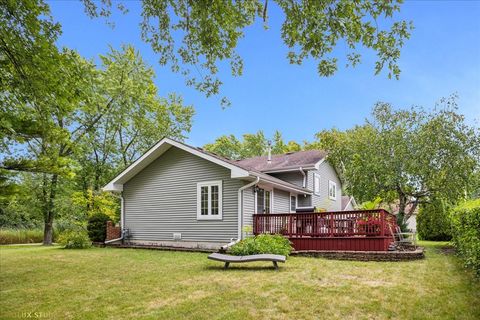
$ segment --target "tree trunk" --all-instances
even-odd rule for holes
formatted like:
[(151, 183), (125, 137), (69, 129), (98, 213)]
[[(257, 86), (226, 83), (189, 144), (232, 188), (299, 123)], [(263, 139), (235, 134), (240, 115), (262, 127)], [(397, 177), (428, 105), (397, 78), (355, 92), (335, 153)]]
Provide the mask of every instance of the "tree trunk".
[(53, 232), (54, 210), (54, 202), (56, 195), (56, 191), (58, 179), (58, 174), (53, 174), (50, 180), (50, 185), (47, 184), (47, 177), (44, 178), (43, 191), (43, 195), (44, 195), (43, 199), (44, 203), (43, 205), (44, 223), (45, 221), (44, 228), (44, 234), (43, 245), (52, 245), (53, 241)]
[(399, 203), (398, 214), (406, 215), (405, 214), (405, 212), (407, 200), (406, 196), (400, 191), (398, 192), (399, 196)]
[(412, 203), (410, 209), (406, 214), (405, 216), (405, 220), (407, 220), (412, 216), (416, 209), (418, 205), (418, 200), (417, 200), (413, 202)]
[(399, 204), (397, 216), (397, 223), (403, 231), (406, 227), (405, 212), (407, 201), (407, 196), (402, 192), (401, 188), (398, 188), (397, 191), (398, 192)]
[(44, 228), (44, 234), (43, 245), (52, 245), (53, 241), (53, 216), (49, 216), (49, 221), (45, 221)]

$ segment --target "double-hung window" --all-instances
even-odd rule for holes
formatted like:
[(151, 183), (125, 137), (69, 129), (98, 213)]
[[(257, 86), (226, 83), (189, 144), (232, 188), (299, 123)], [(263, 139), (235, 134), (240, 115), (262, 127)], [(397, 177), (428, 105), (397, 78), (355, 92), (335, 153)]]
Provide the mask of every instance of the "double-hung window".
[(197, 220), (222, 220), (222, 181), (220, 180), (216, 181), (201, 182), (197, 183)]
[(332, 181), (329, 180), (329, 199), (334, 200), (336, 200), (336, 183)]

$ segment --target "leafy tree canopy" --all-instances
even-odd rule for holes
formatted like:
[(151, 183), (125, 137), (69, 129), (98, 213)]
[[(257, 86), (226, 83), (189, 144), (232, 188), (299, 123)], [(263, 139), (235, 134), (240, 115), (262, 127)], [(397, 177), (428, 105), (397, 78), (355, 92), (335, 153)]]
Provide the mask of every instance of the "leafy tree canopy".
[[(5, 1), (0, 3), (0, 81), (2, 89), (0, 96), (0, 125), (1, 151), (0, 166), (2, 171), (1, 188), (11, 190), (16, 185), (4, 179), (13, 179), (2, 170), (36, 173), (32, 178), (30, 194), (36, 197), (36, 202), (32, 201), (43, 215), (45, 226), (44, 244), (51, 244), (53, 221), (59, 210), (67, 201), (60, 203), (58, 197), (65, 190), (81, 192), (85, 198), (86, 210), (93, 210), (102, 204), (103, 198), (91, 194), (90, 190), (98, 191), (102, 183), (121, 166), (127, 165), (155, 141), (164, 136), (168, 136), (181, 140), (190, 129), (194, 108), (184, 105), (181, 98), (173, 94), (166, 98), (160, 98), (153, 80), (154, 74), (152, 68), (146, 65), (133, 47), (125, 46), (120, 50), (111, 49), (109, 53), (101, 57), (102, 66), (97, 66), (70, 49), (58, 49), (55, 44), (61, 27), (51, 19), (48, 6), (42, 1), (25, 0), (21, 1)], [(5, 207), (11, 208), (11, 196)]]
[(271, 144), (272, 154), (282, 154), (288, 152), (299, 151), (303, 148), (299, 144), (293, 141), (290, 141), (286, 144), (283, 139), (281, 134), (278, 130), (274, 132), (273, 142), (269, 141), (261, 130), (254, 134), (243, 134), (243, 140), (240, 140), (233, 135), (225, 135), (218, 138), (213, 142), (204, 146), (206, 150), (227, 158), (237, 160), (252, 157), (266, 155), (268, 148), (270, 142)]
[[(407, 217), (413, 213), (419, 204), (427, 202), (434, 198), (440, 198), (452, 201), (471, 196), (478, 191), (480, 163), (480, 137), (478, 128), (467, 125), (463, 116), (458, 113), (457, 100), (456, 95), (442, 100), (432, 112), (420, 107), (414, 107), (409, 110), (396, 110), (388, 103), (376, 103), (372, 113), (372, 119), (365, 124), (343, 132), (334, 129), (322, 131), (317, 134), (317, 141), (308, 147), (326, 149), (329, 153), (329, 159), (335, 166), (346, 183), (347, 192), (352, 194), (361, 202), (379, 197), (388, 202), (399, 201), (399, 211)], [(404, 213), (407, 204), (411, 204), (409, 212)]]
[[(250, 0), (234, 1), (212, 0), (206, 1), (176, 0), (143, 0), (142, 8), (141, 36), (159, 56), (160, 65), (170, 65), (173, 72), (179, 72), (186, 76), (187, 83), (208, 95), (218, 94), (222, 81), (217, 77), (220, 61), (228, 62), (233, 76), (241, 76), (243, 69), (243, 61), (236, 49), (247, 28), (260, 19), (268, 29), (268, 7), (276, 4), (283, 14), (284, 19), (281, 29), (281, 37), (288, 50), (287, 59), (292, 64), (302, 64), (304, 60), (310, 58), (317, 61), (318, 73), (322, 76), (329, 76), (334, 74), (342, 60), (349, 66), (355, 66), (362, 61), (361, 48), (372, 49), (376, 54), (375, 74), (380, 73), (385, 67), (388, 71), (388, 78), (400, 76), (398, 61), (404, 41), (409, 38), (413, 23), (394, 19), (395, 13), (399, 12), (402, 0), (383, 1), (375, 0), (353, 1), (349, 0), (305, 1), (281, 0)], [(112, 2), (108, 0), (95, 1), (91, 0), (83, 0), (87, 14), (91, 17), (111, 17)], [(124, 13), (128, 12), (127, 2), (117, 2), (116, 6)], [(340, 46), (345, 57), (339, 58), (340, 54), (335, 50)], [(224, 97), (222, 103), (229, 103)]]

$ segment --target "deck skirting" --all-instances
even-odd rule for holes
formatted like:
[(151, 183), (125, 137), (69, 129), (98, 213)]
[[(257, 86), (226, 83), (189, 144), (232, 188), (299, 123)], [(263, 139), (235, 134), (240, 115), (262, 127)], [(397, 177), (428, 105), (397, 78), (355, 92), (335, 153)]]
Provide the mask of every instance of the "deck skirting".
[(315, 251), (387, 251), (389, 246), (392, 241), (392, 236), (387, 237), (289, 237), (289, 239), (292, 243), (295, 250), (298, 251), (308, 251), (306, 250)]

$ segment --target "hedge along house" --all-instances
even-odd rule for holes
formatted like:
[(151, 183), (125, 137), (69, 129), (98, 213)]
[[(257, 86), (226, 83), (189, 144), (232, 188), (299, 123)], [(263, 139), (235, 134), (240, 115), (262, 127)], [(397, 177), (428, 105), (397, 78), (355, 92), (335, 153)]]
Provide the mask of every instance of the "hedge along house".
[(121, 193), (121, 230), (128, 230), (128, 235), (123, 240), (130, 244), (195, 248), (216, 249), (234, 239), (242, 239), (253, 226), (254, 216), (258, 214), (290, 214), (298, 211), (313, 212), (315, 208), (331, 211), (340, 211), (342, 207), (341, 183), (335, 171), (326, 160), (326, 152), (315, 150), (303, 151), (278, 155), (257, 157), (236, 161), (230, 160), (174, 140), (164, 138), (107, 184), (102, 190)]

